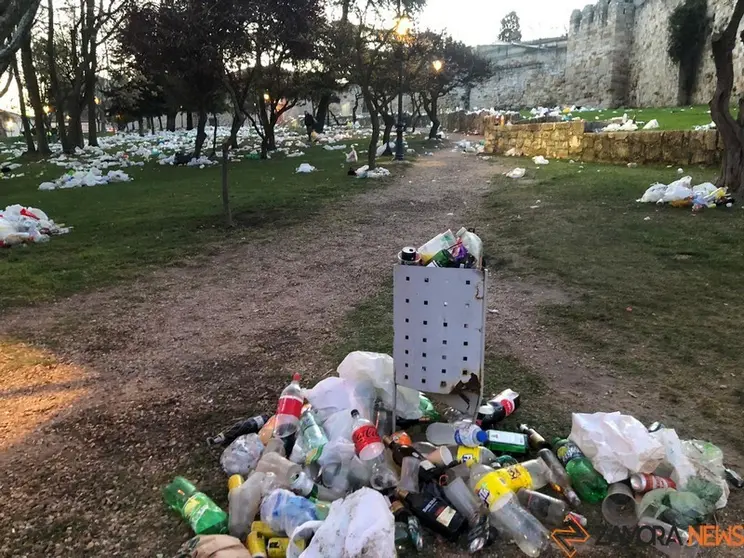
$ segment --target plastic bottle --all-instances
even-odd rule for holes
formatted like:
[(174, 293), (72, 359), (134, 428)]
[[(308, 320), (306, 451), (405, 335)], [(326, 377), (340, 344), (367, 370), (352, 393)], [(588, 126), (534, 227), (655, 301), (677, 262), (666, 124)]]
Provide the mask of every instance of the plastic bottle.
[(489, 467), (482, 465), (475, 465), (472, 469), (469, 486), (488, 507), (490, 524), (497, 529), (501, 536), (507, 540), (513, 540), (526, 555), (535, 557), (548, 548), (550, 539), (549, 533), (536, 518), (521, 506), (516, 496), (501, 478), (493, 474), (493, 470)]
[(431, 443), (439, 445), (453, 444), (475, 447), (480, 445), (487, 441), (488, 437), (477, 425), (463, 421), (455, 423), (434, 423), (428, 426), (426, 433), (426, 437)]
[(488, 465), (496, 461), (496, 457), (491, 450), (485, 447), (447, 446), (455, 461), (471, 466), (477, 463), (480, 463)]
[(436, 496), (424, 493), (409, 493), (404, 490), (397, 490), (398, 497), (403, 500), (412, 513), (419, 519), (422, 525), (450, 540), (456, 539), (466, 524), (466, 518), (444, 500)]
[(460, 239), (470, 255), (471, 255), (475, 258), (479, 269), (482, 267), (482, 241), (479, 236), (463, 227), (458, 230), (455, 236)]
[(343, 493), (338, 493), (314, 482), (303, 470), (292, 475), (289, 480), (290, 488), (295, 493), (310, 499), (317, 499), (325, 501), (333, 501), (344, 497)]
[(369, 461), (379, 456), (383, 453), (385, 447), (375, 426), (368, 420), (361, 416), (356, 409), (350, 412), (354, 420), (352, 428), (352, 440), (355, 446), (355, 450), (357, 454), (362, 461)]
[(421, 257), (422, 265), (427, 265), (435, 255), (441, 250), (446, 250), (455, 245), (457, 241), (452, 231), (448, 229), (447, 231), (436, 236), (420, 247), (418, 251)]
[(228, 526), (230, 535), (243, 540), (250, 531), (250, 527), (259, 505), (261, 496), (260, 484), (257, 485), (257, 497), (256, 505), (251, 514), (252, 503), (251, 494), (248, 485), (244, 485), (244, 479), (239, 475), (231, 475), (228, 480), (229, 519)]
[(516, 493), (520, 503), (531, 513), (544, 524), (553, 527), (558, 527), (562, 525), (569, 511), (568, 505), (564, 502), (560, 500), (544, 494), (527, 489), (521, 489)]
[(573, 442), (567, 439), (556, 438), (553, 443), (557, 458), (564, 467), (571, 481), (572, 486), (582, 500), (591, 503), (599, 503), (606, 497), (608, 485), (604, 478), (595, 470), (590, 461)]
[(457, 511), (465, 516), (469, 526), (468, 537), (468, 550), (472, 553), (479, 551), (485, 546), (488, 536), (487, 520), (484, 526), (485, 512), (485, 508), (480, 500), (469, 489), (463, 478), (459, 477), (447, 478), (442, 490), (445, 496)]
[(398, 476), (388, 465), (382, 453), (376, 457), (370, 460), (364, 462), (370, 472), (369, 483), (372, 488), (379, 491), (383, 491), (396, 486), (399, 481)]
[(570, 477), (564, 467), (550, 449), (545, 448), (538, 452), (538, 458), (543, 460), (548, 468), (549, 472), (549, 480), (554, 490), (564, 496), (572, 506), (578, 506), (582, 503), (572, 486)]
[(277, 407), (274, 435), (280, 438), (288, 437), (297, 432), (299, 425), (299, 419), (302, 409), (304, 399), (300, 385), (300, 375), (295, 373), (290, 384), (281, 393)]
[(219, 534), (227, 532), (228, 522), (227, 514), (206, 495), (198, 490), (192, 483), (183, 477), (178, 476), (163, 489), (163, 497), (166, 504), (172, 509), (176, 511), (186, 520), (197, 535), (208, 534)]
[(258, 415), (247, 419), (243, 419), (235, 423), (223, 431), (212, 437), (207, 438), (207, 445), (212, 446), (221, 445), (226, 446), (240, 436), (253, 433), (258, 433), (269, 419), (269, 415)]
[(317, 461), (321, 454), (324, 446), (328, 443), (328, 438), (318, 422), (314, 412), (309, 407), (301, 413), (300, 420), (300, 430), (304, 448), (307, 455), (306, 462), (311, 463)]
[(256, 472), (271, 473), (275, 475), (277, 485), (283, 487), (289, 487), (290, 478), (302, 469), (299, 465), (288, 460), (278, 453), (274, 452), (264, 453), (256, 467)]
[(275, 426), (276, 422), (276, 415), (272, 415), (260, 430), (259, 433), (259, 437), (264, 445), (267, 445), (273, 436)]
[(516, 392), (510, 389), (506, 389), (494, 397), (485, 404), (479, 408), (476, 418), (476, 423), (486, 430), (491, 429), (502, 420), (513, 413), (520, 405), (521, 401), (520, 395)]

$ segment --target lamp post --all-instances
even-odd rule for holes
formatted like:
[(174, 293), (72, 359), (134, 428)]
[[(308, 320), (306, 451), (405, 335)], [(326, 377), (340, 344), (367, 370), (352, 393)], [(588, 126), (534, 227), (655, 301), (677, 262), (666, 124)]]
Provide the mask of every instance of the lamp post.
[(396, 138), (395, 161), (404, 161), (403, 140), (403, 131), (404, 127), (403, 120), (403, 74), (404, 70), (403, 41), (410, 30), (411, 26), (411, 22), (409, 18), (401, 14), (401, 6), (400, 0), (398, 0), (398, 7), (397, 11), (398, 17), (395, 31), (399, 40), (399, 62), (398, 85), (398, 110), (396, 132)]

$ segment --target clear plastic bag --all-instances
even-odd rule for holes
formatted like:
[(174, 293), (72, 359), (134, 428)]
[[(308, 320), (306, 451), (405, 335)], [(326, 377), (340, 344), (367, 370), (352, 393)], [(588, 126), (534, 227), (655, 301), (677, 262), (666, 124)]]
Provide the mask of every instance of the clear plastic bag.
[(276, 489), (266, 496), (260, 506), (261, 521), (265, 523), (275, 532), (291, 535), (295, 529), (306, 522), (318, 519), (315, 504), (309, 500), (284, 489)]
[(256, 466), (265, 447), (256, 433), (241, 436), (234, 440), (223, 452), (220, 461), (222, 467), (226, 474), (230, 475), (239, 474), (244, 476), (250, 473)]
[(682, 445), (685, 454), (696, 470), (697, 476), (711, 483), (718, 485), (721, 489), (721, 495), (715, 503), (715, 507), (719, 509), (726, 506), (730, 490), (725, 477), (725, 469), (723, 463), (723, 454), (720, 448), (709, 442), (698, 440), (685, 440)]

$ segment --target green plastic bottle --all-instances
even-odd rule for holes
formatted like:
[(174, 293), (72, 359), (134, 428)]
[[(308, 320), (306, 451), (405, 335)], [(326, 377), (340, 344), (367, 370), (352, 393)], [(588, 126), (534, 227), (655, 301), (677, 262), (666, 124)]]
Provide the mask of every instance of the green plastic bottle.
[(163, 489), (163, 498), (168, 507), (176, 511), (186, 520), (197, 535), (208, 534), (220, 534), (227, 533), (228, 521), (228, 515), (206, 495), (198, 490), (192, 483), (183, 477), (178, 476)]
[(602, 475), (595, 470), (591, 462), (574, 443), (567, 439), (554, 438), (553, 445), (558, 459), (565, 468), (573, 487), (583, 501), (590, 503), (600, 503), (607, 495), (608, 485)]

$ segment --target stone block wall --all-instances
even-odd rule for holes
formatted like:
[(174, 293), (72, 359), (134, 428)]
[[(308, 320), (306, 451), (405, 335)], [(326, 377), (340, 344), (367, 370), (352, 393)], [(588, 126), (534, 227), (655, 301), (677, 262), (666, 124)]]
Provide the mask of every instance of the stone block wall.
[(633, 162), (641, 164), (670, 164), (679, 165), (702, 164), (712, 165), (720, 163), (722, 145), (716, 131), (650, 131), (595, 133), (585, 133), (583, 121), (559, 123), (500, 126), (494, 117), (488, 117), (485, 122), (486, 153), (503, 154), (514, 148), (518, 155), (531, 157), (539, 155), (551, 158), (622, 164)]

